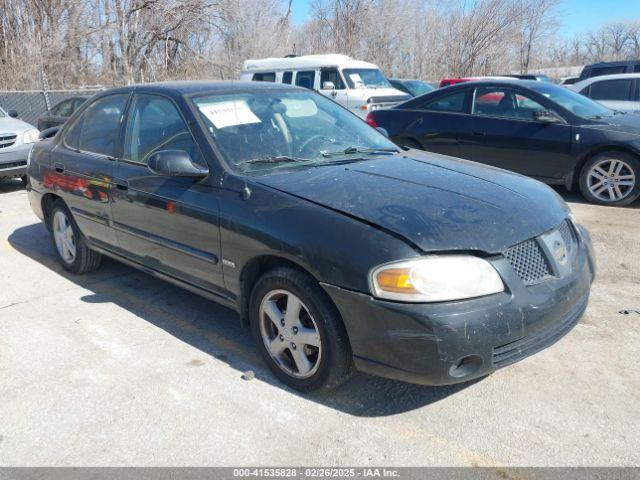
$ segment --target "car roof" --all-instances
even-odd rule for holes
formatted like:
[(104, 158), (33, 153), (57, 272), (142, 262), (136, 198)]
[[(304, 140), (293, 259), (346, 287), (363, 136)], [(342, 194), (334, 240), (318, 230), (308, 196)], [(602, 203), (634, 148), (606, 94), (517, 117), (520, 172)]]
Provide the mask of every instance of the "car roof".
[(636, 79), (640, 78), (640, 73), (619, 73), (617, 74), (601, 75), (587, 78), (575, 83), (574, 86), (582, 85), (582, 86), (591, 84), (600, 81), (607, 80), (630, 79)]
[[(488, 79), (490, 78), (468, 81), (459, 83), (446, 87), (446, 91), (451, 91), (455, 89), (460, 89), (478, 85), (479, 86), (491, 86), (502, 85), (530, 87), (539, 87), (541, 82), (534, 80), (530, 80), (508, 77), (501, 77), (503, 78)], [(444, 91), (444, 89), (440, 89), (437, 91)]]
[(338, 54), (320, 54), (316, 55), (308, 55), (278, 58), (249, 59), (244, 62), (243, 67), (243, 72), (247, 72), (283, 70), (295, 70), (305, 68), (338, 67), (365, 68), (379, 68), (374, 64), (357, 60), (346, 55)]
[(161, 92), (185, 95), (197, 93), (218, 92), (232, 92), (238, 90), (277, 90), (304, 89), (290, 85), (270, 82), (245, 81), (233, 80), (201, 80), (197, 81), (173, 81), (149, 83), (138, 84), (115, 88), (107, 91), (110, 93), (137, 91), (152, 92), (162, 93)]

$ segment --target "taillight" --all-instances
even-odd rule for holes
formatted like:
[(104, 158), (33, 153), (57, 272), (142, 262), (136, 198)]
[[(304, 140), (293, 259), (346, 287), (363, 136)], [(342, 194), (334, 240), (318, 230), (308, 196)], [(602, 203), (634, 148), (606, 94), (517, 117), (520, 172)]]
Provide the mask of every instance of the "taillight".
[(372, 113), (368, 113), (365, 120), (367, 124), (368, 124), (372, 127), (377, 129), (378, 125), (374, 118)]

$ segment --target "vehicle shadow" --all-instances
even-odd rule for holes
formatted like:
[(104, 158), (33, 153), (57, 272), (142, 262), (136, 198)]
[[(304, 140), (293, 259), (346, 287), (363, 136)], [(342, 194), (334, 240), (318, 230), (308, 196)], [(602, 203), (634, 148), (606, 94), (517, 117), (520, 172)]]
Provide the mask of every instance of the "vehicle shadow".
[(252, 371), (258, 381), (262, 381), (304, 398), (352, 415), (371, 417), (394, 415), (426, 406), (468, 387), (479, 380), (453, 386), (433, 387), (414, 385), (357, 373), (341, 387), (328, 393), (302, 394), (283, 385), (266, 367), (255, 347), (249, 330), (242, 328), (235, 312), (185, 290), (115, 261), (106, 258), (99, 270), (85, 275), (71, 275), (59, 265), (47, 231), (43, 224), (37, 223), (17, 229), (7, 239), (14, 249), (92, 293), (81, 298), (86, 303), (112, 303), (128, 311), (198, 349), (206, 355), (223, 361), (238, 371), (238, 381), (253, 376), (245, 372)]
[(22, 190), (25, 188), (22, 182), (19, 178), (10, 178), (8, 179), (0, 179), (0, 194), (7, 193), (15, 191)]
[[(581, 194), (578, 188), (569, 191), (566, 187), (557, 185), (550, 185), (566, 202), (591, 205)], [(640, 198), (629, 205), (624, 207), (620, 207), (610, 206), (611, 207), (604, 206), (605, 208), (620, 209), (618, 208), (640, 209)]]

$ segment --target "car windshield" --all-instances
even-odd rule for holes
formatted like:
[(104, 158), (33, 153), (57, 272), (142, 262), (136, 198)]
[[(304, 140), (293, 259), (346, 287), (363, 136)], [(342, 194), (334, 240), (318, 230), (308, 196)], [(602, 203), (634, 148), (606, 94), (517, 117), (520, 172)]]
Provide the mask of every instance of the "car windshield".
[(412, 95), (416, 97), (432, 91), (435, 89), (424, 82), (417, 80), (404, 81), (405, 87), (409, 90)]
[(325, 97), (312, 92), (291, 90), (271, 90), (230, 94), (218, 94), (195, 97), (193, 100), (209, 132), (229, 163), (244, 171), (277, 168), (284, 165), (303, 164), (312, 166), (337, 161), (356, 161), (360, 159), (399, 151), (397, 147), (383, 135), (356, 116)]
[(344, 69), (343, 73), (350, 89), (365, 87), (370, 88), (393, 88), (389, 82), (379, 69), (376, 68), (370, 69)]
[(614, 111), (578, 93), (568, 89), (545, 83), (540, 83), (532, 89), (580, 117), (590, 119), (614, 115)]

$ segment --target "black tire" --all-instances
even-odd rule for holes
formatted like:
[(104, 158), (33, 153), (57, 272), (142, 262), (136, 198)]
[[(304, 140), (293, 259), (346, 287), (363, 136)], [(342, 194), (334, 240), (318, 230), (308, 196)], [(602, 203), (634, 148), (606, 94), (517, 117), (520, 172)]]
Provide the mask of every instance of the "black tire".
[[(640, 195), (640, 161), (638, 158), (626, 153), (617, 151), (607, 151), (598, 154), (587, 160), (580, 171), (579, 182), (580, 191), (586, 200), (593, 204), (612, 206), (625, 206), (634, 202)], [(606, 160), (615, 160), (624, 162), (626, 166), (624, 171), (631, 170), (635, 178), (635, 184), (620, 200), (607, 200), (594, 195), (589, 187), (590, 173), (594, 166)]]
[[(61, 264), (67, 270), (75, 274), (84, 274), (96, 270), (101, 265), (102, 255), (92, 250), (88, 247), (84, 238), (79, 230), (75, 221), (68, 208), (62, 200), (55, 200), (48, 215), (48, 227), (53, 246)], [(59, 250), (55, 239), (53, 222), (58, 212), (62, 213), (68, 220), (73, 232), (75, 243), (75, 255), (72, 261), (65, 260)]]
[(27, 175), (22, 175), (20, 178), (22, 182), (25, 187), (28, 185), (28, 179)]
[[(262, 357), (276, 377), (290, 387), (303, 392), (334, 389), (348, 379), (354, 371), (351, 350), (346, 331), (340, 315), (336, 307), (314, 279), (305, 273), (292, 268), (280, 267), (267, 272), (258, 280), (252, 291), (250, 302), (250, 320), (252, 333)], [(260, 325), (260, 306), (264, 297), (275, 290), (284, 290), (298, 297), (312, 316), (320, 337), (322, 352), (317, 369), (309, 378), (297, 378), (284, 371), (272, 357), (263, 340)]]

